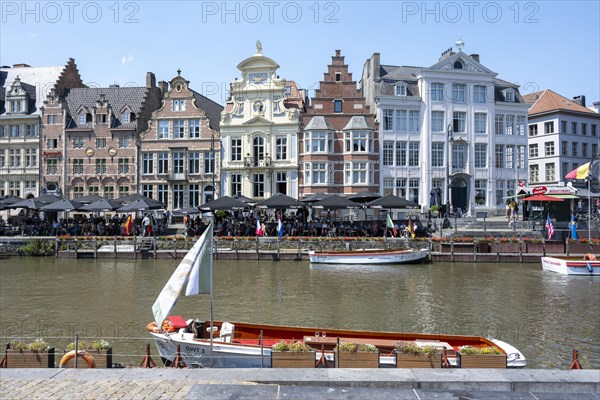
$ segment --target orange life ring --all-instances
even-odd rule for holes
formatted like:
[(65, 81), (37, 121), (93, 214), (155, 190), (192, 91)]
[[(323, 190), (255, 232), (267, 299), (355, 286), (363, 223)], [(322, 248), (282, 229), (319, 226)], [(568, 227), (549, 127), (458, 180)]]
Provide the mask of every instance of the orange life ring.
[[(88, 353), (82, 350), (77, 352), (77, 356), (83, 358), (86, 362), (89, 368), (96, 368), (96, 364), (94, 358)], [(69, 361), (74, 358), (76, 354), (75, 350), (72, 350), (64, 355), (60, 361), (59, 368), (66, 368)]]
[(169, 320), (164, 320), (162, 326), (162, 331), (165, 332), (175, 332), (176, 330)]
[(147, 330), (151, 332), (159, 333), (160, 331), (156, 323), (156, 322), (153, 321), (147, 325)]
[(590, 253), (584, 255), (584, 260), (589, 261), (595, 261), (597, 260), (595, 255)]

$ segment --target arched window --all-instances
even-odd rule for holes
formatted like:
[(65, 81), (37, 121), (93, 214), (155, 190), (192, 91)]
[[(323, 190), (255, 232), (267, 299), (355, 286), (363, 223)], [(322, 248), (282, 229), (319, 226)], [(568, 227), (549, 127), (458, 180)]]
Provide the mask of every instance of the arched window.
[(253, 156), (256, 163), (259, 160), (264, 160), (265, 153), (264, 144), (264, 137), (260, 136), (258, 136), (253, 139)]

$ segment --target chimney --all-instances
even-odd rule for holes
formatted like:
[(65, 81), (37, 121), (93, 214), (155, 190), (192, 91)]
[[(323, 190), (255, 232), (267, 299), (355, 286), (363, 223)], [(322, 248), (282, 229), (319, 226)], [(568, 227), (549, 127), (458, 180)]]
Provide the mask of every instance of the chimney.
[(380, 79), (380, 53), (378, 52), (374, 52), (372, 58), (372, 69), (373, 79), (374, 81)]
[(152, 88), (156, 87), (156, 79), (155, 74), (151, 72), (147, 72), (146, 79), (146, 88)]
[(479, 54), (472, 54), (470, 55), (469, 56), (469, 57), (478, 62), (480, 62), (480, 58)]
[(340, 56), (341, 50), (335, 50), (335, 56), (338, 57)]
[(169, 85), (168, 83), (164, 81), (160, 81), (158, 84), (158, 86), (160, 90), (163, 95), (167, 93), (168, 91)]
[(584, 95), (581, 95), (573, 97), (573, 101), (578, 104), (584, 107), (586, 107), (586, 100)]

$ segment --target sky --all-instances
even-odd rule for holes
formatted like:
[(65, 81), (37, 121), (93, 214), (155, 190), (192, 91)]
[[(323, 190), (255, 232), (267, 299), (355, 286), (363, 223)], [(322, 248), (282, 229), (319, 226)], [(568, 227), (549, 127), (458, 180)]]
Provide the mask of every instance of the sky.
[(147, 71), (155, 72), (157, 80), (170, 81), (180, 68), (191, 88), (222, 104), (226, 101), (230, 81), (241, 75), (235, 65), (256, 53), (256, 41), (261, 40), (264, 55), (273, 59), (281, 66), (278, 73), (282, 78), (295, 81), (312, 95), (336, 50), (340, 49), (355, 80), (359, 81), (364, 63), (375, 52), (381, 53), (381, 64), (429, 67), (437, 62), (441, 53), (451, 47), (456, 51), (455, 41), (460, 37), (464, 43), (464, 53), (478, 53), (482, 64), (498, 74), (499, 78), (521, 85), (522, 95), (549, 88), (568, 98), (584, 94), (588, 105), (600, 100), (600, 1), (478, 1), (434, 2), (412, 1), (251, 1), (243, 2), (203, 1), (2, 1), (0, 5), (0, 66), (24, 63), (34, 66), (54, 66), (66, 64), (68, 58), (74, 58), (84, 82), (90, 86), (105, 87), (111, 84), (144, 86)]

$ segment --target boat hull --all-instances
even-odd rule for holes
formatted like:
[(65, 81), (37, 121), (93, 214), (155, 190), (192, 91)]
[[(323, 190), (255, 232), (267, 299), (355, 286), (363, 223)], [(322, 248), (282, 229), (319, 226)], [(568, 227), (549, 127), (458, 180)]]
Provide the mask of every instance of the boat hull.
[(339, 264), (400, 264), (419, 263), (424, 261), (428, 257), (428, 252), (425, 248), (418, 250), (381, 251), (359, 251), (337, 252), (309, 252), (310, 262), (313, 263)]
[(578, 258), (568, 257), (543, 257), (541, 258), (543, 270), (567, 275), (596, 276), (600, 275), (600, 261), (592, 260), (582, 260)]

